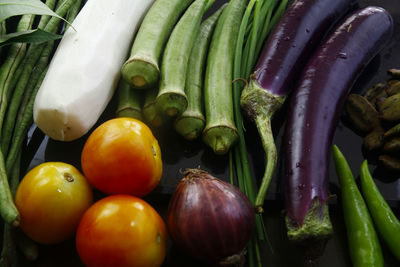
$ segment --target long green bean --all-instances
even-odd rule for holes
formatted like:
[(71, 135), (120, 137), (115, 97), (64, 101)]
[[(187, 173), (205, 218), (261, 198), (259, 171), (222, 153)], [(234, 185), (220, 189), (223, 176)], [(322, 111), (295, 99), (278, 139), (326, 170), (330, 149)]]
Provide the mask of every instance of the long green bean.
[(16, 160), (22, 144), (29, 129), (33, 122), (33, 107), (36, 94), (44, 78), (48, 68), (48, 65), (42, 73), (32, 92), (31, 96), (28, 101), (25, 108), (23, 113), (19, 113), (18, 123), (18, 127), (17, 127), (12, 139), (10, 151), (6, 160), (5, 166), (7, 173), (10, 172)]
[(17, 84), (16, 88), (14, 90), (11, 100), (12, 105), (10, 105), (8, 109), (6, 114), (2, 131), (1, 145), (1, 149), (5, 157), (7, 157), (8, 151), (15, 126), (15, 122), (17, 115), (19, 112), (20, 106), (24, 106), (21, 103), (27, 102), (34, 87), (38, 81), (39, 77), (49, 63), (49, 58), (54, 46), (54, 41), (45, 44), (45, 48), (44, 48), (40, 57), (36, 65), (29, 76), (25, 79), (29, 79), (29, 83), (22, 82)]
[[(9, 88), (12, 81), (12, 78), (18, 67), (23, 59), (27, 49), (27, 44), (23, 43), (15, 43), (9, 48), (8, 55), (5, 61), (0, 68), (0, 112), (6, 108)], [(29, 30), (31, 28), (34, 21), (34, 15), (25, 15), (21, 17), (21, 18), (17, 26), (16, 32)], [(2, 116), (0, 116), (0, 129), (3, 122)]]

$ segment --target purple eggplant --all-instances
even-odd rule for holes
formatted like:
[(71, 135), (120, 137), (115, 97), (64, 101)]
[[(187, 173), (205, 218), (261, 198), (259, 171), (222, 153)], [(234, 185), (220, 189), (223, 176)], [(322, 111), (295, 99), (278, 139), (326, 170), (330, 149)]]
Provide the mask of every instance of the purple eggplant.
[(314, 53), (306, 65), (290, 98), (290, 107), (284, 136), (285, 172), (286, 223), (289, 239), (296, 241), (321, 240), (323, 244), (333, 232), (329, 216), (327, 201), (328, 197), (327, 188), (329, 155), (333, 137), (344, 101), (356, 79), (370, 61), (389, 41), (393, 32), (393, 20), (389, 13), (382, 8), (370, 6), (349, 14), (327, 37)]
[(271, 127), (271, 120), (275, 112), (280, 109), (286, 97), (294, 86), (294, 84), (306, 62), (320, 41), (333, 26), (350, 8), (355, 1), (349, 0), (296, 0), (286, 11), (267, 40), (257, 64), (248, 84), (242, 92), (240, 103), (242, 108), (248, 116), (256, 125), (261, 138), (267, 161), (263, 178), (255, 203), (258, 212), (262, 212), (262, 207), (268, 187), (274, 173), (277, 159), (277, 152)]

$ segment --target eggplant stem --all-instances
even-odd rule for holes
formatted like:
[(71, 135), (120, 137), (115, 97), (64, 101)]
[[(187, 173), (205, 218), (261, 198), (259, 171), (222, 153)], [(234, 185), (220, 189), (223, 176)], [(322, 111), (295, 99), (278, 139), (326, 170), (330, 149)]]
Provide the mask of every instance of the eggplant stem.
[(263, 206), (267, 191), (271, 182), (277, 162), (277, 149), (275, 143), (271, 125), (271, 120), (270, 116), (260, 115), (255, 117), (255, 121), (259, 134), (261, 138), (263, 148), (265, 152), (266, 158), (266, 164), (264, 173), (261, 184), (256, 197), (254, 205), (255, 205), (256, 212), (261, 213), (263, 212)]
[(271, 125), (271, 120), (276, 111), (280, 109), (285, 100), (285, 96), (277, 95), (271, 93), (260, 86), (254, 76), (253, 74), (249, 83), (243, 90), (240, 100), (241, 107), (246, 112), (247, 116), (255, 122), (266, 156), (266, 164), (264, 173), (259, 190), (256, 197), (254, 205), (257, 213), (262, 213), (264, 200), (275, 170), (277, 162), (277, 151)]

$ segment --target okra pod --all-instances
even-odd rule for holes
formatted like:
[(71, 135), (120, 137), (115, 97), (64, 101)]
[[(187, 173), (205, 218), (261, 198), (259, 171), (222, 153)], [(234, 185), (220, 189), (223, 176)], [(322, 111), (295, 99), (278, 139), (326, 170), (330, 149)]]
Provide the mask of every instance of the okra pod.
[(203, 102), (203, 88), (204, 68), (206, 61), (206, 57), (211, 37), (217, 21), (225, 5), (219, 9), (211, 16), (202, 23), (199, 33), (197, 36), (193, 46), (189, 60), (185, 85), (185, 91), (188, 101), (188, 107), (175, 121), (174, 126), (176, 131), (185, 138), (189, 140), (195, 139), (200, 136), (204, 128), (205, 122), (205, 118), (203, 112), (204, 107)]
[(159, 66), (161, 54), (173, 28), (180, 16), (193, 0), (157, 0), (151, 7), (144, 18), (133, 43), (129, 59), (124, 64), (121, 71), (123, 78), (135, 88), (151, 88), (158, 85), (160, 74)]
[(238, 0), (231, 0), (224, 9), (218, 21), (212, 37), (207, 60), (205, 79), (204, 96), (205, 102), (206, 124), (203, 134), (203, 141), (213, 149), (214, 153), (219, 154), (226, 154), (232, 146), (238, 139), (238, 132), (234, 121), (232, 84), (233, 76), (233, 69), (234, 57), (238, 31), (246, 5), (246, 1)]
[(186, 110), (188, 103), (187, 97), (184, 90), (187, 71), (188, 62), (191, 50), (200, 27), (200, 24), (208, 3), (213, 0), (195, 0), (184, 13), (174, 28), (170, 36), (164, 51), (163, 56), (161, 70), (161, 78), (159, 92), (156, 101), (157, 108), (163, 113), (172, 117), (178, 116)]
[(142, 107), (142, 97), (139, 91), (134, 89), (124, 79), (120, 79), (117, 89), (118, 99), (118, 104), (116, 112), (116, 117), (129, 117), (138, 119), (142, 121), (141, 105)]

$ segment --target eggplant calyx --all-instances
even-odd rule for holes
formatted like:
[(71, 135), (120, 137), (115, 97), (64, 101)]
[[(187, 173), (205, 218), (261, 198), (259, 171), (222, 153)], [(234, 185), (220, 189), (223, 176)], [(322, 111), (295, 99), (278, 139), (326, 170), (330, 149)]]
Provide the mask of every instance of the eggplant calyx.
[(309, 244), (313, 243), (319, 240), (326, 240), (330, 238), (333, 233), (333, 230), (329, 215), (328, 205), (324, 202), (322, 202), (319, 198), (315, 198), (312, 203), (310, 208), (306, 214), (302, 223), (300, 224), (294, 220), (287, 213), (285, 218), (286, 224), (288, 230), (287, 233), (289, 240), (296, 242), (296, 243)]
[(260, 86), (256, 79), (251, 76), (249, 84), (246, 85), (242, 92), (240, 100), (240, 104), (242, 108), (250, 119), (254, 120), (256, 116), (265, 116), (271, 118), (276, 111), (280, 109), (284, 102), (286, 97), (282, 95), (276, 95), (271, 93), (267, 90)]

